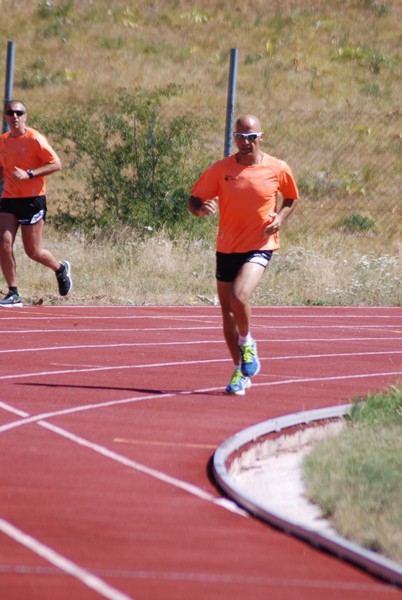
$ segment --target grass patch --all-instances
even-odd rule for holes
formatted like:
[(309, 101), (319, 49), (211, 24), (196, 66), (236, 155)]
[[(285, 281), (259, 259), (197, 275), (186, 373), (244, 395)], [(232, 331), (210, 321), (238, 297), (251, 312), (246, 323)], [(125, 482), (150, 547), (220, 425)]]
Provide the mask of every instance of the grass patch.
[[(158, 305), (191, 304), (212, 301), (215, 295), (214, 272), (214, 245), (204, 238), (195, 240), (184, 234), (173, 240), (164, 230), (157, 232), (143, 232), (142, 236), (133, 233), (128, 227), (102, 235), (87, 237), (77, 231), (62, 236), (47, 225), (44, 245), (60, 260), (67, 259), (71, 262), (74, 287), (68, 298), (59, 298), (54, 273), (27, 258), (24, 253), (20, 236), (16, 239), (15, 252), (17, 263), (19, 290), (25, 303), (36, 303), (42, 298), (45, 304), (62, 304), (69, 303), (89, 305), (104, 304), (141, 305), (154, 304)], [(3, 283), (1, 291), (6, 293), (6, 287)]]
[[(130, 234), (111, 218), (109, 240), (99, 236), (89, 239), (74, 230), (55, 233), (49, 226), (59, 210), (72, 209), (76, 199), (88, 217), (88, 183), (105, 184), (95, 201), (103, 206), (110, 194), (110, 173), (104, 166), (107, 149), (97, 155), (103, 171), (73, 156), (72, 148), (56, 135), (49, 122), (60, 119), (67, 109), (79, 104), (78, 118), (71, 123), (77, 134), (79, 116), (106, 94), (109, 100), (90, 116), (96, 125), (110, 118), (110, 105), (121, 92), (131, 96), (139, 86), (146, 93), (174, 85), (183, 88), (180, 97), (164, 98), (161, 108), (165, 125), (190, 113), (203, 124), (199, 133), (185, 135), (198, 143), (184, 153), (191, 173), (182, 181), (183, 197), (209, 157), (221, 158), (223, 151), (230, 48), (239, 48), (235, 113), (250, 112), (260, 115), (265, 136), (263, 150), (288, 161), (300, 187), (302, 203), (285, 227), (282, 251), (277, 254), (254, 298), (256, 304), (401, 305), (401, 257), (402, 219), (397, 202), (401, 185), (400, 161), (402, 148), (400, 100), (402, 93), (402, 56), (400, 48), (399, 0), (347, 0), (280, 2), (268, 12), (266, 0), (201, 0), (195, 8), (191, 0), (128, 3), (124, 0), (51, 0), (20, 0), (17, 12), (12, 2), (3, 2), (0, 34), (16, 43), (14, 95), (28, 102), (31, 125), (46, 133), (63, 160), (63, 172), (48, 179), (49, 220), (46, 232), (51, 246), (72, 259), (75, 281), (72, 301), (167, 302), (183, 298), (212, 297), (215, 293), (213, 248), (215, 227), (190, 220), (178, 221), (176, 243), (161, 232), (153, 240), (141, 234), (143, 225), (155, 228), (155, 222), (142, 223)], [(52, 275), (19, 254), (18, 274), (24, 295), (48, 294)], [(135, 206), (135, 227), (142, 216), (135, 201), (149, 202), (162, 209), (179, 190), (167, 177), (160, 177), (163, 203), (156, 194), (117, 193), (112, 207)], [(161, 273), (161, 285), (152, 289), (144, 279), (154, 282), (151, 264), (144, 263), (148, 248), (167, 253), (174, 262), (166, 270), (184, 268), (168, 282)], [(175, 161), (184, 144), (174, 137), (160, 157)], [(207, 238), (209, 243), (204, 276), (191, 277), (205, 256), (200, 248)], [(115, 161), (117, 174), (127, 181), (134, 170), (121, 169)], [(106, 138), (116, 151), (119, 139), (114, 135)], [(127, 272), (120, 267), (126, 257)], [(165, 215), (158, 222), (166, 227)], [(115, 274), (124, 284), (114, 283)]]
[(385, 394), (376, 394), (368, 396), (365, 402), (355, 404), (345, 427), (339, 435), (316, 445), (313, 450), (305, 459), (303, 465), (304, 476), (310, 499), (319, 504), (339, 533), (363, 546), (380, 553), (398, 562), (402, 562), (402, 414), (402, 387), (393, 387)]
[[(199, 304), (216, 302), (215, 265), (215, 239), (217, 223), (215, 219), (194, 219), (194, 228), (169, 235), (165, 229), (156, 232), (145, 228), (142, 232), (133, 231), (128, 226), (89, 236), (74, 230), (68, 233), (54, 230), (49, 221), (45, 229), (45, 244), (60, 260), (68, 259), (73, 265), (74, 288), (68, 299), (59, 298), (52, 272), (26, 258), (23, 251), (20, 236), (16, 238), (16, 253), (19, 289), (26, 302), (44, 299), (45, 303), (104, 304)], [(292, 239), (287, 240), (282, 249), (275, 254), (261, 282), (253, 296), (253, 305), (286, 305), (401, 306), (402, 290), (401, 260), (387, 253), (364, 253), (365, 240), (353, 237), (343, 248), (343, 234), (336, 232), (324, 239), (309, 239), (307, 245), (296, 244)], [(6, 292), (4, 281), (0, 291)], [(285, 238), (292, 238), (287, 231)]]

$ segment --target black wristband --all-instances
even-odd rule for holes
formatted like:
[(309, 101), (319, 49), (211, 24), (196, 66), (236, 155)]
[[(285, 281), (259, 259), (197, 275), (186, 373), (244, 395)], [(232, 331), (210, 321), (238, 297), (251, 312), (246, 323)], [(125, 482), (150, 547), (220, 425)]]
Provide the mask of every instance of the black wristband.
[(30, 179), (32, 179), (34, 176), (34, 174), (32, 170), (30, 169), (29, 169), (26, 171)]

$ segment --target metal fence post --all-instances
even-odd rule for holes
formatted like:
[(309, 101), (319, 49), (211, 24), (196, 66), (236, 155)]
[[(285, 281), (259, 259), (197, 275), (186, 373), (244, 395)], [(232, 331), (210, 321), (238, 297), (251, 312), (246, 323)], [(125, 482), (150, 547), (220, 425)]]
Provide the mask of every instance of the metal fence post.
[[(15, 42), (11, 41), (7, 41), (7, 56), (6, 69), (5, 84), (4, 101), (4, 105), (10, 100), (12, 99), (13, 90), (14, 68), (15, 46)], [(3, 123), (2, 132), (9, 130), (3, 118)]]
[(232, 137), (233, 129), (233, 121), (235, 97), (236, 85), (237, 70), (238, 48), (232, 48), (230, 52), (229, 80), (228, 87), (227, 107), (226, 114), (225, 144), (224, 145), (224, 156), (228, 156), (231, 152)]

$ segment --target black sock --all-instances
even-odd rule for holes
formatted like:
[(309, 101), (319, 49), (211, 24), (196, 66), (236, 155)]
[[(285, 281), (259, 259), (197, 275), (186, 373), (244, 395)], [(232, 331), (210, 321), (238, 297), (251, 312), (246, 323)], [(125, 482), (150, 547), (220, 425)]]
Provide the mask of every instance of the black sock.
[(18, 295), (18, 291), (17, 287), (9, 286), (9, 291), (10, 293)]

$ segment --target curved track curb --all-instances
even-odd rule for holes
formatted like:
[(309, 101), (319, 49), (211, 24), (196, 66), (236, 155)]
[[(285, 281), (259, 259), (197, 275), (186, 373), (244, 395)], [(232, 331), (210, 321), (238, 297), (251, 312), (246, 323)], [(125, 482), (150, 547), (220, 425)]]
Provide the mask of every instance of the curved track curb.
[(212, 469), (216, 482), (225, 493), (238, 504), (257, 517), (289, 534), (300, 538), (319, 548), (329, 552), (362, 568), (374, 575), (395, 585), (402, 587), (402, 568), (399, 564), (349, 541), (342, 537), (335, 534), (321, 533), (303, 526), (260, 503), (233, 482), (229, 473), (230, 464), (234, 454), (238, 455), (255, 443), (261, 438), (273, 433), (292, 427), (304, 425), (327, 419), (340, 418), (348, 414), (353, 405), (349, 404), (301, 412), (268, 420), (237, 433), (222, 444), (215, 451), (212, 462)]

